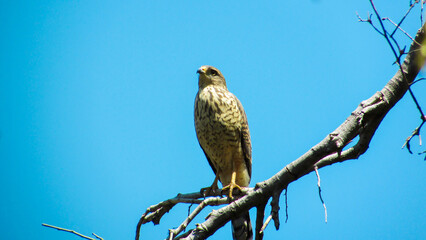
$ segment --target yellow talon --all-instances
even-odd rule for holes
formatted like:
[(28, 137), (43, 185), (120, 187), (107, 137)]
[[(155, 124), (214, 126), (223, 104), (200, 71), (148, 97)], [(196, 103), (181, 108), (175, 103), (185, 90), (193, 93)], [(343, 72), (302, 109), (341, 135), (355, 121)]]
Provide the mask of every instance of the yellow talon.
[(233, 195), (233, 189), (236, 188), (240, 190), (241, 192), (242, 190), (242, 188), (234, 182), (235, 183), (231, 182), (230, 184), (222, 188), (222, 191), (229, 189), (229, 193), (228, 195), (230, 199), (233, 199), (232, 193)]
[(231, 182), (226, 186), (222, 188), (222, 192), (223, 191), (227, 189), (229, 189), (229, 195), (228, 195), (230, 199), (233, 199), (232, 193), (233, 195), (233, 189), (236, 188), (240, 190), (241, 192), (242, 190), (242, 188), (238, 185), (235, 183), (236, 177), (236, 171), (233, 171), (232, 174), (231, 178)]

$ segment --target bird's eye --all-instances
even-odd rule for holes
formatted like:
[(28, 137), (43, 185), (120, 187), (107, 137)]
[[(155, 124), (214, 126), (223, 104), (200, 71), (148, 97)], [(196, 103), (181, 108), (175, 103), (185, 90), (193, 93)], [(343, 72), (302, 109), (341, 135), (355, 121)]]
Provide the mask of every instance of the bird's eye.
[(214, 76), (218, 75), (217, 71), (215, 70), (211, 70), (211, 74)]

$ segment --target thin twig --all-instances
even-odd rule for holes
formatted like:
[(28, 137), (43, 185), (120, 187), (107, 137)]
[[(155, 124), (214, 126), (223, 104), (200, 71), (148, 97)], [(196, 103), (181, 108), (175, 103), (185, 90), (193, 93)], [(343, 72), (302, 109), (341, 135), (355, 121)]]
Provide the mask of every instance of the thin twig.
[(426, 78), (420, 78), (416, 80), (411, 83), (410, 86), (414, 85), (416, 83), (421, 81), (426, 80)]
[(382, 21), (380, 16), (374, 4), (373, 0), (370, 0), (370, 3), (380, 24), (383, 31), (383, 35), (391, 48), (391, 49), (393, 52), (398, 61), (398, 64), (400, 61), (399, 55), (396, 52), (388, 36), (388, 32), (387, 32), (385, 27), (384, 26), (383, 21)]
[(402, 147), (403, 149), (406, 146), (410, 154), (414, 154), (413, 153), (411, 150), (410, 142), (414, 136), (419, 136), (419, 145), (422, 145), (420, 133), (420, 131), (422, 127), (426, 121), (426, 120), (423, 120), (421, 124), (414, 130), (413, 130), (412, 134), (408, 137), (407, 138), (405, 142)]
[[(396, 27), (392, 33), (391, 34), (392, 37), (398, 29), (402, 30), (405, 34), (405, 30), (404, 32), (400, 27), (402, 23), (408, 15), (412, 9), (415, 5), (415, 3), (411, 4), (410, 3), (410, 7), (402, 18), (399, 22), (398, 24), (393, 23), (389, 18), (389, 22), (390, 20)], [(414, 41), (414, 39), (412, 38), (407, 34), (410, 38), (411, 39)]]
[(425, 154), (424, 162), (425, 160), (426, 162), (426, 151), (424, 151), (417, 154), (420, 155), (421, 155)]
[[(43, 223), (42, 222), (42, 226), (52, 228), (57, 230), (71, 233), (76, 235), (82, 238), (90, 240), (96, 240), (96, 239), (86, 236), (77, 232), (73, 230), (68, 229), (55, 226)], [(102, 238), (97, 235), (93, 233), (92, 233), (96, 238), (97, 236), (97, 238), (102, 240)]]
[(287, 223), (288, 219), (288, 208), (287, 193), (287, 188), (285, 188), (285, 194), (284, 192), (285, 200), (285, 208), (286, 218), (285, 223)]
[(93, 235), (100, 240), (103, 240), (103, 238), (94, 233), (91, 234)]
[(193, 203), (191, 203), (188, 207), (188, 211), (187, 215), (189, 216), (191, 212), (191, 208), (193, 205)]
[(356, 13), (359, 22), (366, 22), (370, 24), (376, 31), (377, 32), (381, 35), (385, 35), (377, 28), (376, 28), (371, 19), (372, 14), (370, 14), (368, 18), (367, 19), (367, 20), (362, 19), (358, 14), (359, 13)]
[(398, 29), (403, 32), (406, 36), (412, 40), (412, 41), (417, 43), (407, 32), (400, 27), (400, 25), (398, 25), (391, 20), (390, 18), (386, 17), (381, 20), (388, 20), (390, 22), (395, 26), (396, 26), (396, 28), (393, 33), (389, 36), (393, 36), (396, 30), (398, 30)]
[(269, 223), (272, 219), (272, 215), (269, 215), (262, 227), (259, 232), (261, 234), (263, 234), (264, 230), (265, 230)]
[(322, 197), (321, 191), (320, 180), (320, 176), (318, 171), (318, 167), (316, 166), (314, 167), (317, 178), (317, 184), (319, 192), (319, 196), (322, 204), (324, 208), (325, 216), (325, 221), (327, 224), (327, 209), (324, 201)]
[(412, 88), (407, 89), (409, 90), (411, 96), (412, 96), (414, 103), (415, 101), (416, 106), (419, 111), (421, 115), (421, 117), (424, 121), (424, 118), (425, 114), (423, 112), (421, 107), (413, 93), (411, 89)]
[[(408, 83), (406, 75), (402, 68), (401, 61), (401, 50), (399, 46), (393, 36), (393, 33), (389, 35), (377, 10), (373, 2), (373, 0), (370, 0), (370, 3), (381, 26), (384, 34), (383, 35), (388, 43), (396, 59), (396, 63), (398, 64), (399, 68), (404, 80), (407, 82), (408, 86), (408, 91), (414, 102), (418, 110), (419, 110), (422, 121), (422, 122), (419, 127), (416, 128), (413, 132), (411, 136), (409, 136), (403, 146), (407, 146), (407, 149), (411, 154), (412, 152), (410, 148), (410, 142), (413, 136), (421, 134), (420, 133), (421, 128), (426, 120), (426, 117), (422, 110), (422, 109)], [(390, 41), (389, 37), (394, 41), (397, 47), (398, 47), (399, 55), (397, 53), (394, 47)], [(410, 7), (409, 12), (408, 10), (406, 14), (397, 26), (397, 29), (402, 22), (410, 11), (413, 6), (414, 2)], [(413, 39), (414, 42), (420, 46), (418, 42)], [(421, 1), (423, 5), (423, 0), (421, 0)]]

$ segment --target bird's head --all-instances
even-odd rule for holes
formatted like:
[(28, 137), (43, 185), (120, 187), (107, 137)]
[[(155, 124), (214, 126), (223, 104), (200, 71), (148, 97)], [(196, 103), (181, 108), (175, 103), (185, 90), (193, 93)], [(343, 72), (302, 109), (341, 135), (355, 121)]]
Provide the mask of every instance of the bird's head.
[(223, 87), (226, 89), (226, 82), (224, 77), (220, 71), (216, 68), (211, 66), (204, 65), (206, 66), (202, 66), (196, 71), (199, 75), (199, 80), (198, 84), (200, 89), (201, 89), (207, 86), (211, 85)]

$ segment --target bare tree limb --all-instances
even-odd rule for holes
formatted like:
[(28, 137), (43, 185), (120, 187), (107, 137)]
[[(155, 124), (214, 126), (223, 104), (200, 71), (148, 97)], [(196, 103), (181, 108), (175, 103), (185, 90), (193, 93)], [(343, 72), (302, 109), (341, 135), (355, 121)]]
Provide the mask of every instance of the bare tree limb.
[[(85, 235), (79, 233), (73, 230), (63, 228), (47, 224), (43, 223), (42, 222), (42, 226), (52, 228), (57, 230), (71, 233), (76, 235), (82, 238), (90, 240), (97, 240), (94, 238), (92, 238)], [(104, 239), (94, 233), (92, 233), (97, 239), (102, 240)]]
[[(409, 85), (414, 81), (425, 61), (425, 54), (419, 51), (421, 46), (415, 42), (421, 43), (424, 47), (425, 33), (425, 25), (420, 28), (401, 67), (394, 76), (385, 86), (381, 91), (375, 94), (367, 100), (362, 102), (340, 126), (302, 156), (285, 167), (271, 178), (263, 182), (258, 183), (255, 188), (247, 191), (246, 195), (213, 213), (209, 217), (206, 221), (196, 227), (185, 239), (204, 239), (211, 235), (218, 229), (228, 222), (238, 212), (246, 211), (264, 201), (272, 197), (275, 192), (280, 192), (287, 187), (290, 183), (307, 174), (313, 171), (315, 167), (321, 168), (325, 166), (351, 159), (356, 159), (366, 151), (375, 132), (383, 119), (390, 110), (404, 95), (408, 90)], [(346, 150), (342, 149), (352, 140), (359, 135), (359, 139), (356, 145)]]
[[(411, 10), (419, 1), (410, 2), (410, 7), (406, 13), (397, 25), (392, 21), (388, 18), (381, 18), (374, 4), (373, 0), (370, 0), (370, 3), (381, 26), (382, 32), (375, 27), (371, 20), (371, 14), (368, 20), (363, 20), (358, 16), (359, 20), (363, 22), (367, 22), (378, 32), (385, 38), (393, 53), (396, 59), (396, 62), (398, 65), (402, 74), (403, 79), (408, 83), (408, 91), (414, 102), (420, 114), (420, 117), (422, 121), (419, 125), (406, 140), (403, 146), (404, 149), (405, 145), (410, 154), (412, 154), (410, 142), (413, 137), (417, 135), (421, 140), (420, 133), (421, 129), (426, 120), (426, 117), (411, 88), (409, 87), (417, 81), (409, 82), (406, 78), (405, 73), (402, 68), (401, 61), (401, 57), (405, 52), (405, 46), (402, 50), (394, 37), (394, 33), (399, 29), (408, 36), (412, 40), (412, 44), (416, 44), (419, 46), (424, 45), (424, 43), (419, 43), (404, 31), (400, 26), (407, 16)], [(396, 26), (395, 30), (390, 34), (387, 31), (383, 23), (383, 20), (388, 20)], [(423, 5), (424, 1), (420, 1), (422, 6), (421, 11), (421, 17), (423, 13)], [(391, 41), (391, 40), (393, 41), (397, 49), (396, 50), (394, 46)], [(422, 50), (421, 48), (418, 50)]]
[[(215, 206), (225, 204), (230, 201), (225, 198), (217, 198), (210, 200), (206, 201), (205, 197), (214, 197), (222, 195), (222, 189), (217, 189), (212, 191), (208, 194), (202, 194), (201, 192), (197, 192), (185, 194), (178, 194), (176, 197), (166, 200), (155, 205), (150, 206), (146, 211), (141, 217), (137, 225), (136, 230), (136, 240), (138, 240), (141, 226), (146, 223), (151, 222), (155, 225), (159, 224), (160, 220), (166, 212), (167, 213), (171, 209), (178, 203), (182, 203), (199, 204), (204, 206), (195, 210), (196, 214), (187, 218), (182, 224), (182, 228), (174, 230), (170, 230), (170, 234), (174, 234), (172, 235), (175, 236), (180, 233), (195, 216), (206, 206)], [(200, 199), (203, 198), (204, 200)]]
[(262, 240), (264, 235), (263, 232), (263, 223), (265, 212), (266, 203), (264, 203), (257, 207), (256, 221), (255, 234), (255, 240)]
[[(191, 230), (186, 233), (174, 238), (175, 234), (170, 234), (170, 239), (205, 239), (211, 235), (237, 215), (257, 206), (256, 233), (256, 239), (262, 239), (264, 231), (269, 222), (273, 219), (277, 230), (279, 226), (279, 198), (282, 191), (287, 189), (290, 183), (309, 173), (314, 171), (318, 173), (317, 169), (336, 163), (357, 158), (366, 152), (373, 137), (382, 120), (393, 107), (408, 91), (415, 101), (424, 123), (425, 117), (410, 88), (425, 62), (426, 52), (421, 49), (426, 47), (425, 35), (426, 25), (422, 26), (418, 31), (407, 53), (400, 48), (394, 36), (395, 31), (390, 34), (383, 25), (383, 21), (374, 5), (373, 1), (369, 0), (380, 23), (381, 30), (374, 26), (371, 19), (371, 14), (366, 21), (357, 16), (361, 22), (369, 22), (377, 32), (385, 38), (395, 56), (399, 68), (396, 73), (383, 88), (368, 99), (362, 102), (338, 128), (329, 134), (320, 142), (300, 157), (286, 166), (268, 180), (257, 183), (254, 188), (247, 188), (241, 197), (221, 208), (210, 213), (204, 222), (196, 225), (196, 228)], [(150, 221), (158, 225), (160, 218), (178, 202), (195, 204), (199, 204), (198, 209), (205, 201), (198, 198), (206, 197), (196, 193), (178, 196), (148, 208), (138, 223), (136, 239), (139, 238), (140, 225)], [(271, 214), (263, 224), (265, 204), (272, 198), (271, 205)], [(359, 137), (355, 145), (346, 149), (344, 148), (357, 137)], [(411, 7), (403, 19), (396, 25), (396, 29), (400, 29), (401, 24), (412, 7)], [(211, 196), (220, 196), (220, 190), (217, 191)], [(401, 57), (406, 54), (404, 61), (401, 64)], [(185, 221), (181, 226), (186, 226)], [(418, 127), (420, 131), (422, 124)]]

